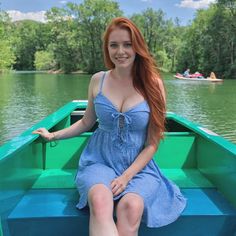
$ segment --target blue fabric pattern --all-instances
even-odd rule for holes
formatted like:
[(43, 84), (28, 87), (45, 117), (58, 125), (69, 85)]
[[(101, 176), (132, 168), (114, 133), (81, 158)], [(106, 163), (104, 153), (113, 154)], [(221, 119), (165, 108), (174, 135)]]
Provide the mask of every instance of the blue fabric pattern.
[[(141, 102), (124, 112), (120, 112), (116, 107), (102, 92), (103, 83), (107, 73), (104, 73), (100, 83), (100, 90), (94, 100), (95, 110), (99, 123), (98, 129), (93, 133), (81, 155), (76, 180), (76, 185), (80, 194), (80, 199), (77, 206), (80, 210), (87, 205), (87, 197), (89, 189), (96, 184), (104, 184), (107, 188), (111, 189), (110, 185), (112, 180), (122, 174), (135, 160), (135, 159), (145, 146), (150, 110), (148, 104), (145, 100)], [(181, 193), (178, 187), (172, 182), (162, 175), (158, 167), (152, 159), (128, 184), (125, 190), (113, 199), (115, 200), (119, 199), (124, 195), (131, 192), (137, 194), (143, 198), (144, 202), (144, 211), (142, 221), (149, 227), (160, 227), (168, 224), (176, 220), (184, 209), (186, 204), (186, 200)]]

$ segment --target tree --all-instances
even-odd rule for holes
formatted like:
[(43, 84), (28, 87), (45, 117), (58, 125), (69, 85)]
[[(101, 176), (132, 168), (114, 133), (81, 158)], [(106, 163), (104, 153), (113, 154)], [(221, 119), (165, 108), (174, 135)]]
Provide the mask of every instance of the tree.
[(110, 0), (85, 0), (82, 4), (78, 5), (73, 3), (69, 3), (63, 8), (53, 8), (47, 12), (47, 18), (51, 26), (54, 42), (50, 45), (57, 63), (58, 67), (68, 73), (74, 70), (79, 69), (92, 73), (93, 73), (104, 68), (102, 52), (102, 33), (104, 32), (106, 25), (112, 18), (121, 14), (117, 3)]
[(78, 43), (75, 36), (76, 34), (76, 28), (75, 23), (73, 18), (70, 7), (75, 5), (69, 2), (64, 8), (58, 8), (54, 7), (47, 12), (46, 15), (48, 20), (48, 24), (51, 29), (51, 37), (52, 39), (47, 49), (48, 51), (52, 53), (56, 63), (55, 69), (59, 69), (64, 71), (66, 73), (76, 70), (79, 66), (79, 60), (80, 56), (78, 52), (79, 50)]
[(50, 52), (44, 51), (37, 51), (35, 54), (35, 62), (34, 62), (36, 70), (47, 70), (54, 69), (55, 67), (55, 62), (53, 56), (54, 55)]
[(0, 72), (10, 69), (11, 69), (12, 65), (13, 64), (15, 60), (15, 56), (13, 51), (12, 48), (12, 40), (10, 36), (10, 19), (7, 13), (3, 11), (0, 8), (0, 53)]
[(219, 11), (224, 12), (224, 15), (226, 19), (227, 28), (226, 29), (227, 33), (228, 47), (229, 57), (229, 64), (227, 70), (228, 71), (224, 74), (228, 77), (229, 76), (234, 76), (232, 77), (236, 78), (236, 0), (218, 0), (217, 3), (217, 4)]
[(35, 69), (34, 64), (34, 59), (35, 53), (36, 51), (41, 49), (40, 42), (42, 42), (42, 38), (40, 34), (39, 33), (39, 28), (42, 23), (30, 20), (22, 20), (24, 21), (15, 22), (14, 25), (14, 31), (13, 35), (14, 39), (13, 38), (14, 44), (14, 50), (16, 57), (16, 62), (14, 65), (14, 69), (21, 70), (33, 70)]
[(141, 30), (149, 48), (151, 52), (155, 53), (154, 52), (162, 49), (163, 48), (164, 40), (164, 36), (166, 21), (164, 20), (164, 16), (165, 16), (164, 12), (161, 10), (156, 11), (150, 8), (148, 8), (140, 14), (134, 14), (131, 18)]
[(80, 48), (82, 57), (84, 61), (84, 65), (83, 69), (89, 72), (89, 73), (93, 73), (104, 68), (103, 58), (102, 51), (102, 35), (105, 30), (106, 26), (111, 19), (118, 16), (122, 15), (122, 11), (120, 10), (118, 5), (116, 2), (109, 0), (85, 0), (83, 4), (78, 7), (78, 17), (77, 22), (80, 26), (80, 30), (78, 33), (78, 37), (80, 37)]
[(173, 71), (175, 69), (175, 65), (177, 50), (181, 41), (180, 40), (180, 35), (178, 34), (178, 30), (171, 20), (165, 20), (165, 13), (161, 10), (156, 11), (150, 8), (148, 8), (140, 14), (134, 14), (131, 18), (141, 30), (149, 48), (152, 54), (155, 58), (160, 68), (165, 70), (169, 70)]

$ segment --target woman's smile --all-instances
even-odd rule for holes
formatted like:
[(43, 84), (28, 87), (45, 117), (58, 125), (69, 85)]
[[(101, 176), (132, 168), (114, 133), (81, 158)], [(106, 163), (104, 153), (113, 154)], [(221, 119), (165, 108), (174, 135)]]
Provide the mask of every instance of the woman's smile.
[(120, 63), (125, 63), (127, 61), (128, 57), (116, 57), (116, 60)]

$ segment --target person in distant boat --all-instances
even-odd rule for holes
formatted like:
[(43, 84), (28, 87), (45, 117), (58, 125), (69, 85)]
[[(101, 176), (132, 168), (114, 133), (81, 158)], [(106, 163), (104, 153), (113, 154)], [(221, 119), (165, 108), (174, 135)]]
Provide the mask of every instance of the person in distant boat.
[[(177, 219), (186, 205), (186, 199), (181, 193), (179, 188), (162, 174), (152, 158), (157, 150), (160, 141), (163, 137), (166, 111), (166, 103), (164, 86), (154, 60), (140, 31), (132, 21), (126, 18), (119, 17), (113, 19), (106, 29), (103, 47), (105, 64), (109, 71), (100, 71), (92, 76), (88, 92), (88, 105), (83, 118), (68, 128), (51, 133), (44, 128), (37, 129), (34, 133), (39, 134), (48, 141), (71, 138), (91, 129), (98, 119), (99, 125), (89, 140), (80, 157), (77, 175), (75, 180), (80, 196), (77, 208), (82, 209), (88, 205), (90, 209), (90, 216), (89, 231), (91, 236), (137, 236), (141, 220), (149, 227), (159, 227), (169, 224)], [(117, 222), (113, 220), (114, 201), (116, 203), (115, 208)]]
[(216, 76), (214, 72), (211, 72), (210, 75), (210, 79), (216, 79)]
[(190, 77), (190, 69), (188, 68), (183, 74), (184, 77)]

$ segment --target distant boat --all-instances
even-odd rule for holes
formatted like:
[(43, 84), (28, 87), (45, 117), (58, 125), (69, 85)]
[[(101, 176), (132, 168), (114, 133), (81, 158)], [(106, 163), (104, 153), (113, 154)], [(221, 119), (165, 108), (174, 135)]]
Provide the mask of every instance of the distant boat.
[(175, 75), (174, 74), (174, 78), (182, 80), (195, 81), (214, 82), (223, 82), (223, 80), (221, 79), (215, 78), (217, 79), (211, 79), (210, 77), (204, 78), (206, 77), (199, 77), (201, 78), (197, 77), (193, 78), (195, 77), (184, 77), (182, 74), (178, 73)]

